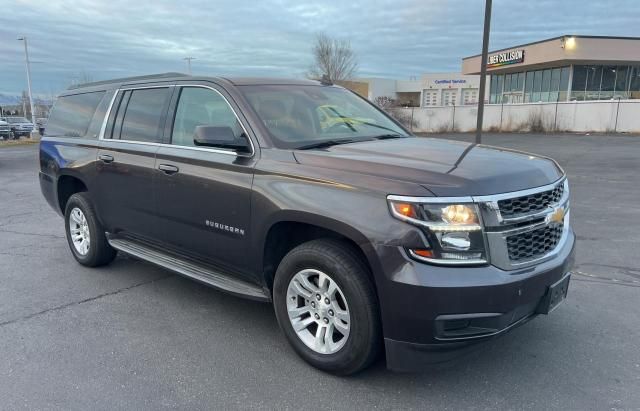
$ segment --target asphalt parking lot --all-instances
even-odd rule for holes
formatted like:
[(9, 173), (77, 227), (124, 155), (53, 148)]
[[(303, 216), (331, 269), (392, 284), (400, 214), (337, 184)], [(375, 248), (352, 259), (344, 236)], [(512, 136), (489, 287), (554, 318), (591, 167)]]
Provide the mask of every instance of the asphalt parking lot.
[[(636, 259), (640, 250), (640, 136), (530, 135), (486, 135), (484, 143), (553, 156), (569, 174), (572, 192), (572, 222), (578, 237), (577, 262), (566, 302), (549, 316), (542, 316), (495, 341), (464, 361), (416, 374), (398, 374), (387, 371), (382, 360), (371, 369), (350, 379), (334, 377), (315, 370), (298, 358), (280, 333), (271, 306), (235, 298), (137, 260), (120, 256), (111, 266), (88, 270), (74, 261), (67, 247), (62, 219), (49, 208), (40, 193), (37, 176), (37, 146), (0, 147), (0, 408), (5, 409), (302, 409), (515, 409), (640, 410), (640, 263)], [(454, 139), (471, 140), (473, 135), (456, 135)]]

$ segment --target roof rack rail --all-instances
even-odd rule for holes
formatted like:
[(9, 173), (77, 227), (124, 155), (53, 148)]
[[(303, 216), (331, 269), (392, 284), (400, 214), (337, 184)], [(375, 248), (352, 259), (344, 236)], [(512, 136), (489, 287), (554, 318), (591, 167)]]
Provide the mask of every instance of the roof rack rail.
[(159, 79), (178, 77), (185, 77), (189, 76), (183, 73), (173, 72), (168, 72), (166, 73), (162, 73), (149, 75), (119, 78), (107, 80), (85, 83), (70, 86), (67, 90), (72, 90), (82, 88), (106, 84), (119, 83), (142, 80)]

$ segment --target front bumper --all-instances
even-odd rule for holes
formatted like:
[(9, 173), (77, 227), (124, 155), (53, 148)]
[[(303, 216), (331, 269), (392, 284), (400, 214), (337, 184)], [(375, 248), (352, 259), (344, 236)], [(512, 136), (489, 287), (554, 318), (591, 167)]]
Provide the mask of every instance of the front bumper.
[(407, 257), (403, 250), (397, 247), (384, 247), (378, 250), (385, 273), (382, 287), (378, 287), (380, 299), (388, 367), (395, 370), (417, 370), (428, 364), (450, 360), (474, 348), (478, 343), (500, 335), (530, 320), (540, 313), (540, 307), (550, 285), (559, 282), (571, 269), (574, 262), (575, 234), (571, 231), (554, 258), (536, 265), (517, 270), (505, 271), (493, 266), (469, 267), (438, 267), (417, 262)]

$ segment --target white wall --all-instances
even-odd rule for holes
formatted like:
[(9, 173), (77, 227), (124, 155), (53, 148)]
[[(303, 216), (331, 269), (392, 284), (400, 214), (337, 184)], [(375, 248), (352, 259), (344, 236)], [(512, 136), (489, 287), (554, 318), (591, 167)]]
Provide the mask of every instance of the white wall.
[(368, 94), (367, 98), (372, 102), (377, 97), (384, 96), (396, 99), (396, 80), (392, 79), (376, 78), (362, 78), (355, 80), (368, 83)]
[[(618, 101), (568, 102), (497, 105), (493, 104), (485, 106), (483, 129), (490, 131), (529, 131), (537, 126), (546, 131), (593, 132), (629, 132), (640, 133), (640, 100), (624, 100)], [(395, 108), (390, 110), (395, 117), (401, 119), (408, 127), (413, 117), (413, 132), (474, 131), (476, 126), (477, 106), (468, 106), (417, 108)]]

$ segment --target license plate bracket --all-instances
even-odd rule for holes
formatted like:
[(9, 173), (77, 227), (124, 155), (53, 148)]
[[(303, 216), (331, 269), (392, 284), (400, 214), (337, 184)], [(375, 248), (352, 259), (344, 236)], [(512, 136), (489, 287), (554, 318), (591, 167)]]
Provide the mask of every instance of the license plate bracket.
[(561, 280), (549, 286), (545, 295), (538, 306), (537, 312), (540, 314), (550, 314), (567, 296), (570, 279), (570, 273), (567, 273)]

